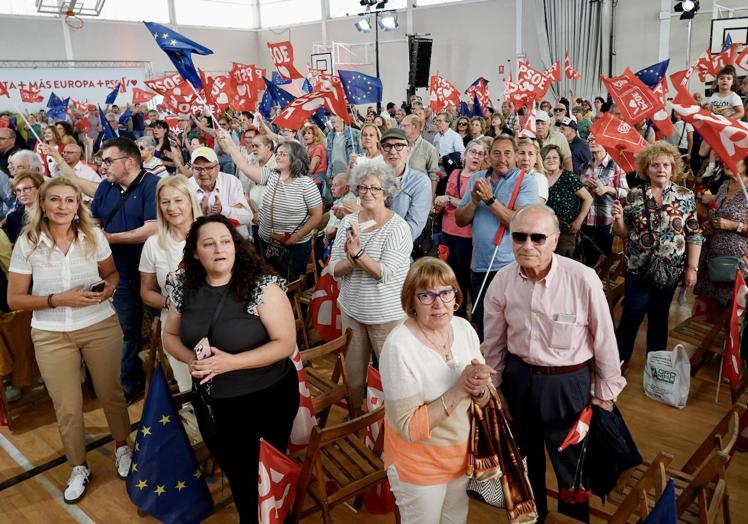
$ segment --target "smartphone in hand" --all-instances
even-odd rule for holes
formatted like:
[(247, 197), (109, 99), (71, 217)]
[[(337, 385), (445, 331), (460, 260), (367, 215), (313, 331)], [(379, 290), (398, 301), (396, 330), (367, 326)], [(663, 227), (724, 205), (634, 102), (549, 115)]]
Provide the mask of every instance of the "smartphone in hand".
[(104, 291), (106, 285), (106, 281), (102, 280), (101, 280), (89, 286), (89, 290), (93, 292), (99, 293)]
[(194, 348), (196, 355), (197, 360), (202, 360), (211, 356), (212, 352), (207, 337), (203, 337), (196, 345)]

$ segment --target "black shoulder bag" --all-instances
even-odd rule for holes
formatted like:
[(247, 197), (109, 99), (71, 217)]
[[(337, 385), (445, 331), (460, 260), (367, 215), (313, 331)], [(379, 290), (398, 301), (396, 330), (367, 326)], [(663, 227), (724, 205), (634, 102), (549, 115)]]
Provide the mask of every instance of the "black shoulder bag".
[[(212, 380), (204, 384), (200, 384), (198, 380), (193, 378), (191, 399), (196, 418), (201, 422), (199, 426), (201, 434), (204, 440), (214, 437), (217, 433), (217, 426), (211, 403), (211, 394)], [(230, 291), (228, 286), (224, 291), (216, 307), (210, 322), (207, 335), (209, 343), (212, 341), (214, 327), (223, 309), (227, 297)]]
[(126, 202), (140, 183), (146, 174), (146, 170), (141, 170), (137, 177), (124, 192), (120, 194), (120, 198), (107, 216), (101, 220), (101, 224), (102, 230), (105, 230), (107, 226), (115, 215), (120, 211)]
[(655, 242), (652, 221), (653, 223), (653, 215), (652, 210), (657, 208), (655, 199), (647, 200), (646, 195), (646, 189), (650, 186), (645, 186), (643, 190), (645, 201), (645, 208), (647, 213), (649, 234), (652, 238), (653, 245), (650, 251), (649, 263), (644, 271), (640, 276), (644, 284), (651, 289), (656, 290), (667, 290), (675, 288), (682, 275), (683, 269), (682, 264), (677, 265), (673, 264), (671, 260), (665, 258), (660, 255), (662, 229), (661, 220), (659, 224), (660, 234)]

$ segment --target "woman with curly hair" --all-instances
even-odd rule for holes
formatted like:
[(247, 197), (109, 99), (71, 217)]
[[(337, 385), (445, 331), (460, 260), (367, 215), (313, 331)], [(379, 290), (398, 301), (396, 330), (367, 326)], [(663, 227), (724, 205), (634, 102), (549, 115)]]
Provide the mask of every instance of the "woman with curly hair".
[(226, 475), (242, 522), (257, 522), (259, 439), (264, 439), (281, 451), (285, 452), (299, 403), (298, 378), (290, 357), (295, 347), (295, 323), (290, 303), (285, 292), (285, 282), (274, 274), (227, 219), (221, 215), (199, 217), (191, 226), (184, 248), (184, 267), (168, 276), (169, 308), (163, 338), (165, 351), (179, 360), (188, 364), (194, 381), (201, 385), (193, 387), (193, 405), (207, 405), (207, 409), (196, 409), (197, 420), (204, 441)]

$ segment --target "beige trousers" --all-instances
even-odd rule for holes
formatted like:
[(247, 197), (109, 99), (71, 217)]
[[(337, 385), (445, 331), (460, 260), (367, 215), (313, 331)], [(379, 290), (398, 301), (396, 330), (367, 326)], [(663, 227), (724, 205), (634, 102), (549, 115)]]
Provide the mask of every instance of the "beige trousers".
[(66, 457), (72, 465), (80, 465), (86, 461), (84, 434), (83, 401), (81, 382), (81, 358), (85, 363), (91, 375), (96, 394), (103, 408), (114, 441), (125, 441), (130, 433), (130, 421), (123, 390), (120, 381), (120, 366), (123, 336), (116, 314), (106, 319), (83, 329), (66, 332), (55, 332), (32, 328), (31, 333), (38, 365), (46, 387), (53, 402), (59, 429)]

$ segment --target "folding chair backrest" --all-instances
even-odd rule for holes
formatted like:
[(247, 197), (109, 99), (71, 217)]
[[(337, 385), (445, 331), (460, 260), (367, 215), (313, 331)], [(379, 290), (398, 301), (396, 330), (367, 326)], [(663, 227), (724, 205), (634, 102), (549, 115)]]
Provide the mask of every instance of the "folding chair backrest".
[[(350, 398), (345, 359), (352, 335), (350, 328), (344, 334), (332, 341), (300, 352), (302, 361), (305, 365), (305, 372), (307, 376), (307, 381), (311, 391), (315, 412), (320, 418), (320, 425), (324, 427), (329, 409), (334, 405), (345, 400), (351, 419), (353, 414)], [(325, 368), (329, 367), (331, 354), (335, 360), (331, 375), (327, 374)]]
[(714, 428), (683, 466), (682, 471), (689, 474), (693, 474), (698, 468), (709, 456), (712, 450), (717, 449), (729, 455), (733, 452), (734, 446), (737, 439), (739, 427), (739, 419), (746, 410), (746, 405), (741, 403), (735, 403)]
[(309, 346), (308, 334), (306, 330), (305, 320), (301, 306), (301, 299), (304, 289), (304, 275), (298, 279), (288, 284), (287, 285), (287, 295), (290, 301), (293, 310), (297, 334), (297, 343), (300, 349), (307, 349)]
[(612, 524), (623, 524), (628, 522), (630, 516), (636, 513), (643, 521), (647, 516), (651, 508), (661, 496), (667, 482), (666, 468), (672, 460), (672, 456), (661, 451), (652, 462), (639, 480), (621, 502), (617, 509), (608, 522)]

